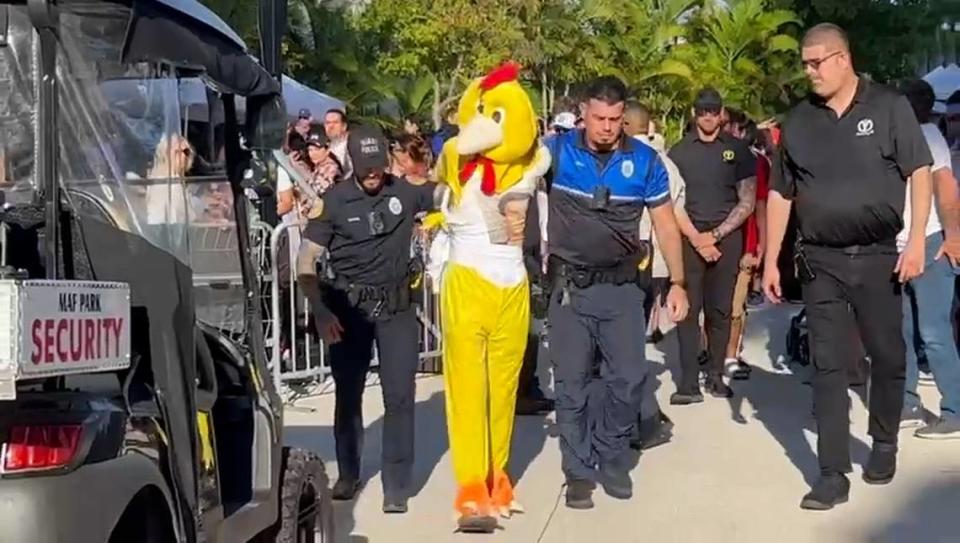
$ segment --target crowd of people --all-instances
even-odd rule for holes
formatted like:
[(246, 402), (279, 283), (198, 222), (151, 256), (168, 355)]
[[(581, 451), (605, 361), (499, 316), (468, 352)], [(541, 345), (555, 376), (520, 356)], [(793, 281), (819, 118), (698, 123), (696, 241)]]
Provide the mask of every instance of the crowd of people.
[[(960, 253), (960, 206), (949, 145), (935, 123), (933, 90), (923, 81), (906, 82), (898, 93), (856, 74), (845, 32), (825, 23), (809, 30), (802, 41), (802, 62), (813, 92), (782, 120), (758, 122), (727, 106), (715, 88), (700, 89), (691, 105), (692, 118), (684, 136), (668, 149), (651, 112), (614, 77), (597, 78), (577, 102), (559, 103), (550, 122), (540, 122), (540, 141), (553, 161), (526, 210), (523, 244), (527, 274), (534, 287), (533, 315), (516, 397), (518, 415), (556, 412), (568, 507), (590, 508), (597, 483), (613, 498), (630, 498), (633, 489), (625, 453), (669, 442), (673, 424), (656, 403), (655, 380), (645, 362), (646, 342), (661, 342), (674, 322), (679, 345), (679, 385), (669, 400), (674, 407), (702, 403), (705, 393), (721, 399), (735, 395), (729, 381), (749, 379), (752, 367), (741, 355), (748, 307), (788, 299), (806, 304), (822, 477), (802, 500), (803, 508), (824, 510), (846, 501), (849, 491), (848, 366), (856, 360), (849, 337), (858, 336), (871, 363), (870, 434), (875, 441), (862, 477), (870, 484), (886, 484), (895, 477), (899, 427), (915, 426), (917, 438), (960, 439), (960, 367), (955, 330), (954, 291)], [(358, 492), (363, 429), (360, 400), (374, 340), (390, 357), (379, 364), (386, 409), (383, 447), (384, 512), (406, 512), (413, 453), (413, 395), (417, 334), (409, 292), (410, 244), (424, 215), (439, 208), (446, 197), (433, 171), (445, 141), (457, 135), (455, 108), (432, 137), (422, 133), (423, 123), (410, 117), (392, 138), (349, 124), (343, 110), (326, 111), (319, 128), (307, 110), (291, 128), (285, 150), (323, 201), (322, 218), (310, 217), (305, 195), (281, 175), (277, 213), (304, 226), (296, 269), (297, 283), (312, 304), (318, 334), (328, 342), (336, 390), (335, 432), (340, 470), (333, 497), (348, 501)], [(916, 385), (928, 368), (942, 395), (939, 417), (926, 421)], [(535, 375), (543, 329), (547, 329), (554, 380), (553, 400), (547, 397)], [(339, 278), (325, 280), (316, 263), (325, 260)]]

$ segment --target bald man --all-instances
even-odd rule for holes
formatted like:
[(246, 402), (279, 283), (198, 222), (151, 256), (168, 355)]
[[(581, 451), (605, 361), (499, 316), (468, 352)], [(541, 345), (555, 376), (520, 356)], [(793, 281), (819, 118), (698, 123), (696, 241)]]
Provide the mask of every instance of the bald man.
[[(847, 392), (847, 367), (851, 359), (849, 331), (855, 320), (871, 363), (869, 434), (873, 437), (873, 448), (862, 478), (869, 484), (886, 484), (894, 479), (899, 428), (904, 394), (905, 346), (902, 334), (901, 286), (922, 273), (925, 260), (925, 229), (931, 205), (931, 154), (911, 107), (904, 96), (857, 76), (845, 32), (833, 24), (821, 24), (809, 29), (802, 41), (802, 63), (814, 92), (791, 111), (783, 127), (780, 155), (773, 169), (767, 213), (768, 238), (763, 282), (766, 294), (774, 303), (781, 300), (780, 275), (777, 263), (792, 208), (798, 218), (800, 243), (794, 258), (806, 308), (812, 358), (816, 372), (813, 382), (821, 477), (800, 503), (804, 509), (825, 510), (848, 500), (850, 484), (845, 474), (850, 472), (849, 398)], [(911, 221), (904, 250), (898, 255), (897, 236), (904, 226), (905, 183), (910, 178)]]

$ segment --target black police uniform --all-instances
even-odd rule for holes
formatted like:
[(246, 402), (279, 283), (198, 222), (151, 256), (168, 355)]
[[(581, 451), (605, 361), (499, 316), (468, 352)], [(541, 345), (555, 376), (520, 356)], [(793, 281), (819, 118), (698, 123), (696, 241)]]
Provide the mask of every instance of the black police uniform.
[(814, 401), (819, 434), (818, 452), (821, 469), (825, 474), (850, 472), (847, 370), (850, 360), (851, 305), (865, 348), (872, 361), (869, 431), (875, 443), (896, 445), (904, 393), (905, 359), (900, 286), (893, 272), (898, 258), (895, 238), (902, 228), (906, 178), (917, 169), (933, 162), (920, 127), (907, 100), (887, 88), (861, 79), (852, 105), (840, 117), (816, 96), (794, 107), (783, 127), (781, 149), (770, 188), (794, 202), (802, 243), (797, 269), (802, 283), (812, 358), (815, 366)]
[[(341, 341), (329, 346), (331, 370), (336, 387), (334, 430), (340, 479), (349, 482), (359, 481), (363, 435), (362, 398), (375, 340), (379, 357), (379, 372), (385, 408), (382, 445), (382, 474), (385, 497), (408, 499), (414, 452), (415, 374), (419, 359), (418, 326), (411, 291), (411, 240), (416, 214), (433, 209), (435, 184), (413, 185), (387, 174), (382, 189), (375, 195), (368, 194), (354, 181), (340, 182), (323, 195), (324, 207), (321, 217), (309, 222), (303, 234), (305, 239), (329, 249), (328, 266), (333, 274), (321, 276), (322, 300), (311, 300), (316, 321), (322, 324), (330, 311), (335, 315), (344, 329)], [(358, 169), (362, 169), (362, 159), (357, 159)]]
[[(743, 247), (742, 229), (738, 228), (720, 241), (717, 246), (722, 255), (717, 262), (707, 263), (690, 243), (683, 243), (683, 260), (690, 310), (685, 320), (678, 324), (681, 366), (681, 376), (677, 392), (687, 395), (699, 394), (700, 312), (704, 311), (709, 357), (707, 373), (712, 380), (722, 379), (724, 357), (729, 338), (733, 296)], [(756, 159), (744, 142), (721, 132), (716, 140), (709, 142), (700, 140), (698, 132), (695, 128), (669, 151), (669, 156), (676, 164), (686, 184), (685, 209), (695, 228), (701, 232), (709, 232), (721, 225), (738, 203), (738, 183), (756, 175)]]
[[(549, 187), (548, 235), (549, 270), (552, 292), (548, 313), (550, 328), (550, 348), (555, 370), (556, 406), (563, 470), (568, 481), (593, 481), (609, 467), (622, 474), (638, 412), (659, 413), (658, 405), (643, 406), (645, 380), (653, 378), (646, 363), (643, 303), (645, 293), (637, 283), (639, 264), (643, 258), (639, 236), (639, 223), (643, 210), (670, 203), (667, 171), (653, 149), (624, 136), (619, 147), (608, 153), (598, 153), (587, 148), (583, 130), (574, 130), (546, 141), (553, 158)], [(597, 350), (601, 355), (600, 383), (595, 383), (594, 370)], [(591, 388), (599, 393), (591, 397)]]

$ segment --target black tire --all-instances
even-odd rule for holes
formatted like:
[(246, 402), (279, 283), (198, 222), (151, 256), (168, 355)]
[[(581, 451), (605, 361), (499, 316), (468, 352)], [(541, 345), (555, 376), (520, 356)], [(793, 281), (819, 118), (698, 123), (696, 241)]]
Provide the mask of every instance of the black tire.
[(323, 463), (317, 455), (295, 448), (285, 448), (282, 469), (279, 529), (275, 538), (276, 543), (333, 543), (335, 535), (333, 516), (333, 507), (328, 477)]

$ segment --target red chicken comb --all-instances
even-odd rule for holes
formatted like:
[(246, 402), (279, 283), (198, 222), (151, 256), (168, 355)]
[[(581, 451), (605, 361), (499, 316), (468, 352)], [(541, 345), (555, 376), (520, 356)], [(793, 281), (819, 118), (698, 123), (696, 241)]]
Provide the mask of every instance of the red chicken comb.
[(489, 72), (480, 83), (480, 88), (485, 91), (488, 91), (503, 83), (517, 80), (521, 69), (518, 63), (511, 61), (507, 61)]

